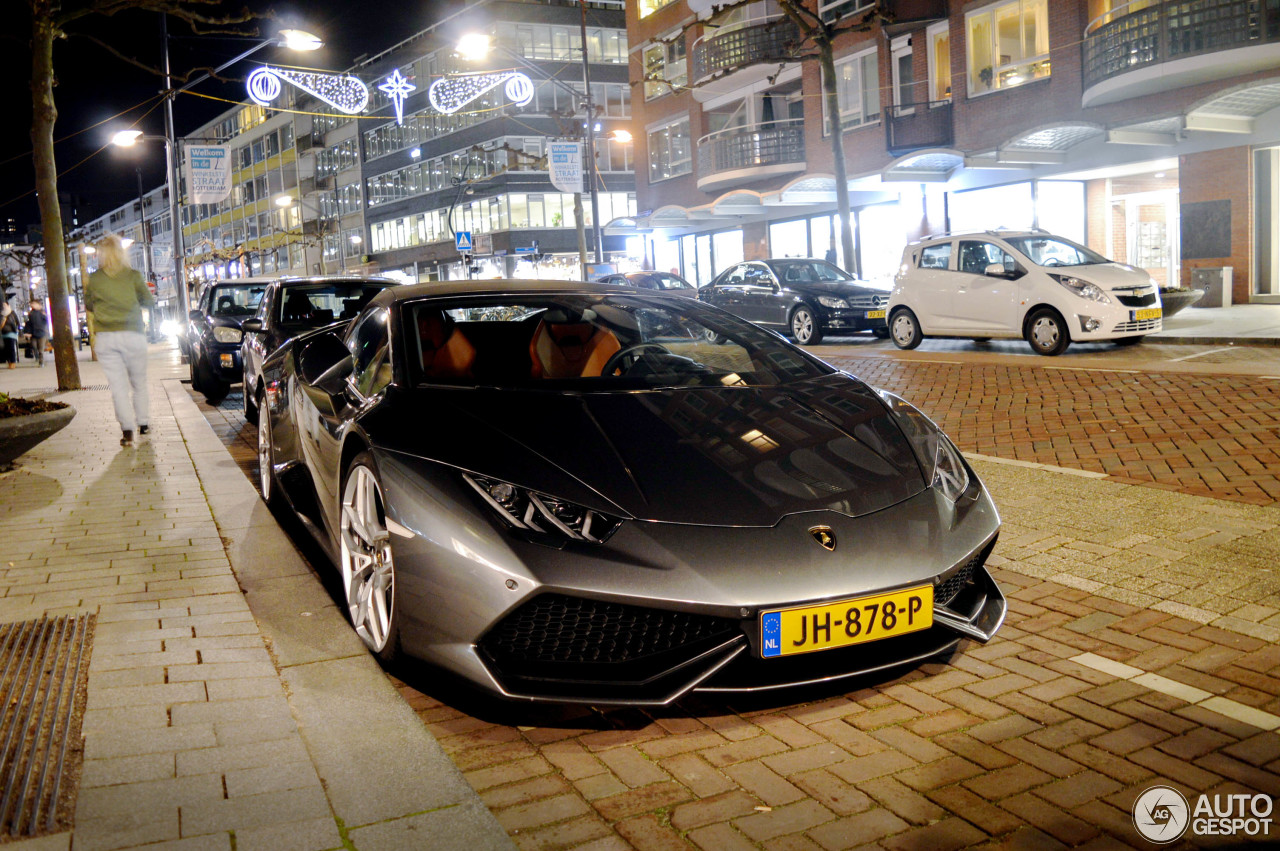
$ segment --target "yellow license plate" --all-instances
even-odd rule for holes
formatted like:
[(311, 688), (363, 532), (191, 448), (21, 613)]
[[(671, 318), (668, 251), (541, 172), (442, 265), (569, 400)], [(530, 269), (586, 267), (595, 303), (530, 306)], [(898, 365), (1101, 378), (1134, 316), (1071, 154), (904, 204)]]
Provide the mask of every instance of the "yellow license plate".
[(886, 317), (886, 310), (874, 310), (866, 312), (866, 318), (871, 319), (882, 319)]
[(1134, 311), (1134, 321), (1151, 320), (1161, 318), (1162, 312), (1162, 308), (1152, 308)]
[(928, 585), (890, 593), (858, 598), (823, 605), (763, 612), (761, 616), (761, 653), (767, 658), (824, 650), (874, 641), (929, 628), (933, 622), (933, 585)]

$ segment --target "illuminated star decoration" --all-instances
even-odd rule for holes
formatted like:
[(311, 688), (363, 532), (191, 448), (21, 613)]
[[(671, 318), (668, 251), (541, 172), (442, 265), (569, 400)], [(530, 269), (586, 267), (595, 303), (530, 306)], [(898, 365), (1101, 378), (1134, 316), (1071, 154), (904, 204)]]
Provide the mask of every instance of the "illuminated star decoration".
[(377, 88), (391, 99), (395, 109), (397, 124), (403, 125), (403, 107), (404, 101), (417, 87), (405, 79), (398, 68)]

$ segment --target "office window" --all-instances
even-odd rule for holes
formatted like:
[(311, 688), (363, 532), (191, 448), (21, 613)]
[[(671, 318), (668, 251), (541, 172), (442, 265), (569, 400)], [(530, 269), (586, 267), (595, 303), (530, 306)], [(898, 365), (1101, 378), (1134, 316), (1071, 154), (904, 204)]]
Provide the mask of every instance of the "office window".
[(1048, 23), (1048, 0), (1012, 0), (970, 14), (966, 17), (969, 87), (970, 94), (978, 94), (993, 90), (1013, 87), (1050, 75)]
[(692, 148), (689, 121), (687, 117), (648, 133), (649, 179), (651, 183), (690, 173), (692, 169)]
[[(878, 121), (880, 117), (880, 95), (877, 53), (874, 49), (837, 60), (836, 65), (838, 98), (840, 105), (842, 129), (847, 129)], [(831, 125), (830, 117), (826, 113), (826, 102), (823, 98), (825, 132), (829, 134)]]

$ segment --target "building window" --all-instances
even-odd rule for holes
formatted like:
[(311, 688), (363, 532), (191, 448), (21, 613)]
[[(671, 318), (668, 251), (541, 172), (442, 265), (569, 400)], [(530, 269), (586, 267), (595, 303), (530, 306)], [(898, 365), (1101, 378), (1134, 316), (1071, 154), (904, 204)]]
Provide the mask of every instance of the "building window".
[(675, 122), (648, 132), (649, 182), (653, 183), (692, 172), (692, 151), (689, 121), (687, 117)]
[(675, 0), (639, 0), (637, 5), (638, 11), (638, 17), (642, 19), (671, 4)]
[(951, 97), (951, 60), (949, 40), (950, 31), (948, 22), (928, 30), (929, 54), (929, 98), (933, 101), (949, 101)]
[(914, 58), (912, 38), (908, 36), (896, 39), (891, 43), (893, 98), (895, 106), (900, 107), (897, 114), (902, 115), (911, 114), (915, 100), (914, 87)]
[[(878, 121), (880, 117), (880, 95), (877, 51), (873, 48), (868, 51), (843, 58), (836, 61), (837, 91), (841, 115), (841, 126), (844, 130)], [(824, 97), (824, 133), (829, 134), (831, 125)]]
[(645, 48), (643, 56), (645, 84), (645, 99), (650, 100), (671, 93), (685, 86), (688, 78), (685, 40), (683, 35), (678, 35), (669, 43), (660, 41)]
[(875, 3), (864, 0), (822, 0), (819, 7), (823, 20), (830, 24), (853, 15), (869, 11), (874, 7)]
[(966, 28), (969, 53), (968, 59), (969, 91), (974, 94), (1012, 87), (1050, 75), (1048, 19), (1048, 0), (1012, 0), (966, 16)]

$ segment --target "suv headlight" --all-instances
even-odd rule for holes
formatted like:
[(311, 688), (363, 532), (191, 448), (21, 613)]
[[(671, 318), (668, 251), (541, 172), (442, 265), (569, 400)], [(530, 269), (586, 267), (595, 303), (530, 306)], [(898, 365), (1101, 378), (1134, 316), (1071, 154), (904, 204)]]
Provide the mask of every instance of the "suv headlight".
[(838, 297), (824, 296), (820, 296), (817, 301), (825, 307), (833, 309), (847, 309), (848, 305), (846, 301)]
[(916, 408), (897, 395), (881, 389), (875, 390), (884, 402), (906, 436), (918, 460), (926, 481), (930, 487), (935, 487), (950, 501), (954, 503), (965, 493), (970, 483), (968, 471), (960, 452), (935, 423)]
[(498, 515), (508, 526), (544, 543), (557, 543), (567, 540), (597, 544), (605, 542), (621, 525), (622, 520), (556, 497), (519, 487), (503, 481), (464, 473), (462, 477)]
[(1049, 273), (1050, 277), (1079, 297), (1105, 304), (1111, 303), (1111, 299), (1103, 290), (1093, 283), (1068, 275)]
[(242, 339), (243, 335), (242, 331), (233, 327), (221, 326), (215, 326), (213, 329), (213, 336), (216, 341), (222, 343), (240, 343)]

